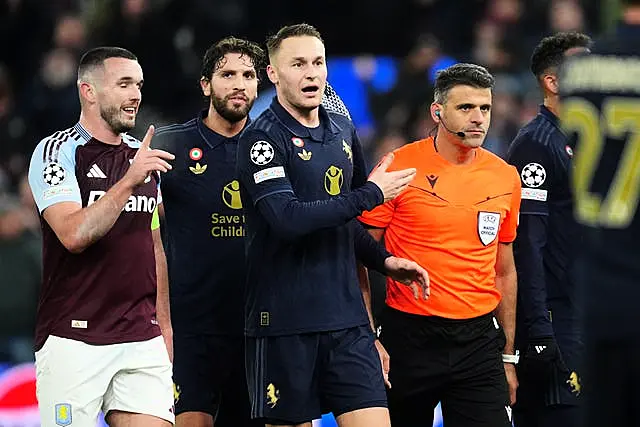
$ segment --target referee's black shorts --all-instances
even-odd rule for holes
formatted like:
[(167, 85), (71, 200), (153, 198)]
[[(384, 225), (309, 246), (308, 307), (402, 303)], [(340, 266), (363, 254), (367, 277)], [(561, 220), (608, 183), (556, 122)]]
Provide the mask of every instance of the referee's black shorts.
[(433, 425), (433, 410), (441, 401), (444, 425), (448, 427), (511, 427), (511, 412), (508, 389), (501, 355), (505, 342), (504, 334), (492, 313), (473, 319), (455, 320), (409, 314), (389, 308), (383, 315), (381, 339), (391, 358), (389, 378), (392, 388), (388, 390), (388, 401), (392, 426), (397, 427), (425, 427)]

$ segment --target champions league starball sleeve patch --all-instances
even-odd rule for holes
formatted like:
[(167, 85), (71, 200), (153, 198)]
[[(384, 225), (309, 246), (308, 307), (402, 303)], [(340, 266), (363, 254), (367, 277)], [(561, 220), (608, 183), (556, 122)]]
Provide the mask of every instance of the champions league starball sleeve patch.
[(252, 162), (258, 166), (262, 166), (266, 165), (272, 161), (275, 155), (274, 150), (272, 146), (269, 142), (260, 140), (254, 143), (251, 148), (250, 153), (250, 157)]
[(546, 178), (546, 172), (545, 168), (541, 165), (537, 163), (527, 163), (522, 170), (521, 174), (521, 178), (524, 185), (531, 188), (536, 188), (541, 186), (545, 182)]
[(60, 164), (56, 163), (50, 163), (45, 166), (43, 173), (43, 179), (46, 184), (50, 186), (55, 186), (61, 184), (64, 180), (66, 176), (65, 170)]

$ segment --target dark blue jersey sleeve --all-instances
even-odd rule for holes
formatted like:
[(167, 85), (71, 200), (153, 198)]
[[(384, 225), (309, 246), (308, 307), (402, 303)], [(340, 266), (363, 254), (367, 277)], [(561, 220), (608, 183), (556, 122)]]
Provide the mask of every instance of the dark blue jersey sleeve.
[(543, 249), (547, 242), (548, 217), (544, 215), (521, 215), (517, 237), (514, 243), (514, 254), (518, 277), (518, 307), (527, 329), (527, 335), (531, 337), (538, 337), (553, 336), (553, 330), (547, 306), (547, 295), (543, 259)]
[(355, 189), (360, 187), (366, 183), (368, 177), (368, 173), (364, 153), (355, 129), (352, 131), (352, 145), (351, 149), (352, 153), (353, 169), (352, 185), (351, 188)]
[(351, 225), (354, 227), (354, 241), (356, 258), (364, 264), (368, 268), (376, 271), (386, 276), (386, 274), (384, 263), (386, 259), (392, 255), (388, 252), (384, 246), (375, 240), (359, 221), (353, 220)]
[(554, 175), (554, 165), (548, 148), (536, 141), (532, 140), (528, 134), (520, 135), (516, 139), (508, 156), (508, 162), (516, 167), (520, 175), (522, 183), (522, 196), (518, 232), (514, 245), (514, 254), (518, 276), (518, 307), (524, 320), (528, 336), (553, 336), (553, 331), (547, 307), (547, 291), (543, 258), (543, 251), (547, 242), (548, 224), (548, 202), (553, 185)]
[[(384, 265), (384, 261), (391, 255), (382, 244), (376, 241), (364, 227), (360, 221), (353, 220), (352, 225), (354, 228), (356, 258), (364, 264), (368, 268), (376, 271), (382, 274), (386, 274)], [(366, 184), (367, 180), (368, 174), (364, 153), (355, 129), (352, 133), (352, 148), (353, 170), (352, 188), (356, 189)]]
[(516, 137), (509, 152), (507, 160), (511, 164), (516, 167), (521, 178), (522, 184), (522, 193), (520, 215), (529, 214), (548, 215), (548, 200), (556, 178), (555, 167), (549, 148), (536, 141), (532, 140), (530, 134), (522, 134)]
[(359, 215), (364, 211), (372, 209), (383, 201), (382, 191), (374, 184), (369, 182), (358, 189), (343, 195), (324, 200), (305, 202), (298, 200), (292, 192), (275, 192), (261, 199), (256, 206), (272, 229), (282, 238), (295, 239), (324, 228), (335, 227), (344, 225)]
[(270, 136), (263, 131), (250, 129), (245, 131), (238, 140), (237, 166), (238, 177), (243, 187), (250, 197), (255, 206), (261, 199), (267, 196), (280, 193), (287, 193), (293, 195), (293, 190), (287, 174), (286, 155), (285, 149), (281, 142)]
[(295, 239), (320, 229), (345, 225), (364, 211), (372, 209), (384, 201), (384, 196), (378, 186), (368, 181), (351, 192), (324, 200), (308, 201), (300, 201), (294, 192), (287, 173), (287, 158), (284, 147), (263, 131), (251, 130), (240, 137), (238, 153), (238, 165), (239, 179), (256, 207), (276, 234), (282, 238)]

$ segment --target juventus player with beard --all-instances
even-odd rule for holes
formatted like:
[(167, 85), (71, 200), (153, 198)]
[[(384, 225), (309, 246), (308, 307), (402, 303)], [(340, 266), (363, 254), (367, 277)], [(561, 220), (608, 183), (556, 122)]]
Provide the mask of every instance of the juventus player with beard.
[(96, 425), (99, 412), (103, 410), (110, 426), (169, 427), (174, 421), (170, 358), (171, 339), (165, 263), (155, 263), (164, 257), (159, 231), (151, 232), (152, 215), (159, 201), (158, 172), (167, 172), (174, 156), (166, 151), (149, 149), (154, 130), (150, 127), (142, 143), (124, 133), (133, 128), (141, 100), (143, 72), (135, 56), (127, 50), (114, 47), (101, 47), (89, 51), (82, 57), (78, 71), (78, 84), (81, 106), (80, 121), (72, 127), (43, 139), (33, 153), (29, 170), (29, 182), (40, 213), (43, 239), (43, 280), (38, 308), (35, 343), (37, 394), (43, 427), (74, 425), (85, 426)]
[(215, 426), (257, 426), (261, 424), (251, 420), (244, 367), (243, 307), (244, 297), (244, 219), (235, 169), (238, 137), (249, 121), (248, 114), (257, 96), (258, 86), (258, 69), (264, 61), (262, 48), (246, 40), (229, 37), (214, 43), (204, 56), (200, 81), (202, 92), (209, 100), (209, 107), (187, 123), (159, 128), (153, 142), (154, 146), (173, 152), (176, 156), (173, 169), (162, 176), (162, 185), (164, 218), (163, 235), (167, 251), (175, 349), (174, 369), (176, 426), (202, 427)]

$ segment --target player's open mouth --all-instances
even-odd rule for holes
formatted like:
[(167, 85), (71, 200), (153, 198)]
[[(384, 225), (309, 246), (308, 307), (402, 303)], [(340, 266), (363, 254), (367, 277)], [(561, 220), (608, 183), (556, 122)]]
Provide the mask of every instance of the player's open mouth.
[(135, 116), (136, 112), (136, 108), (134, 107), (126, 107), (122, 109), (126, 114), (131, 116)]
[(318, 92), (319, 90), (319, 86), (309, 86), (302, 88), (302, 92), (310, 96), (315, 96)]

